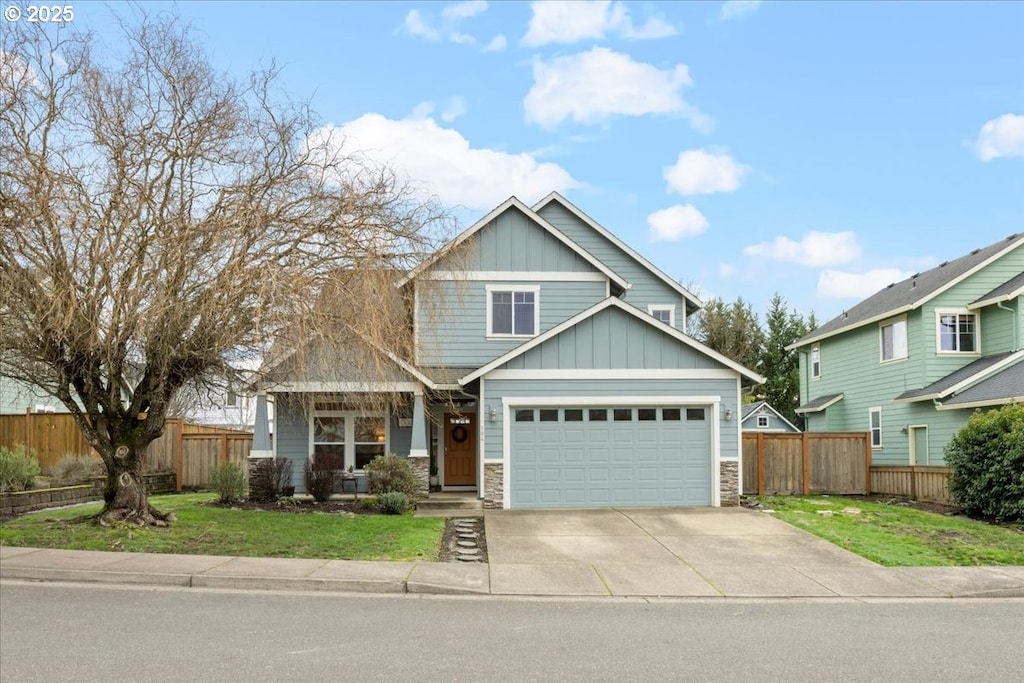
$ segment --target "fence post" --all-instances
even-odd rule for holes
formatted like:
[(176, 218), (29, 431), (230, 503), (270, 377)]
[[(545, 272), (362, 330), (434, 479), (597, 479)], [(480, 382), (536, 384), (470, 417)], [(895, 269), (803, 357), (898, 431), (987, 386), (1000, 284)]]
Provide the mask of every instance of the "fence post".
[(228, 462), (228, 439), (226, 433), (222, 433), (220, 436), (220, 461), (222, 464)]
[(762, 494), (764, 490), (764, 457), (763, 446), (764, 444), (763, 433), (759, 432), (757, 435), (757, 491), (758, 495)]
[(917, 470), (916, 466), (910, 466), (909, 470), (910, 482), (910, 496), (912, 500), (917, 500)]
[(183, 418), (177, 418), (177, 432), (174, 444), (174, 456), (176, 475), (176, 491), (181, 493), (183, 481), (183, 424)]
[(804, 496), (809, 495), (810, 491), (810, 434), (806, 431), (802, 433), (802, 490)]
[(865, 495), (871, 495), (871, 465), (872, 461), (871, 440), (871, 432), (864, 433), (865, 445)]

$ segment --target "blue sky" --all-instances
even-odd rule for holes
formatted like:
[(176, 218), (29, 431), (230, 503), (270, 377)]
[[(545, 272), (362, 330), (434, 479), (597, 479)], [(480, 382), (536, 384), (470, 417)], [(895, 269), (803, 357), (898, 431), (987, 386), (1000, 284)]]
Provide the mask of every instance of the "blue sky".
[[(352, 149), (388, 161), (469, 223), (512, 194), (529, 203), (556, 189), (671, 275), (706, 296), (743, 297), (761, 311), (776, 290), (799, 310), (827, 319), (886, 284), (1024, 229), (1024, 3), (596, 2), (421, 2), (415, 3), (185, 2), (145, 4), (149, 12), (173, 11), (194, 26), (218, 67), (239, 75), (273, 58), (283, 67), (282, 84), (295, 98), (309, 98), (326, 125), (342, 129)], [(128, 12), (123, 4), (75, 3), (75, 24), (115, 37), (111, 11)]]

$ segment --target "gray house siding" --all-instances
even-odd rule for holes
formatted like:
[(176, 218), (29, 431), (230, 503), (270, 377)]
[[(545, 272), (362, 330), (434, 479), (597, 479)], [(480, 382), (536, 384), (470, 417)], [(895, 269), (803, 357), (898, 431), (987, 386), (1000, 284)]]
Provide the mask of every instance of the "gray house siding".
[(67, 409), (60, 401), (42, 391), (22, 382), (13, 379), (9, 377), (0, 376), (0, 414), (25, 414), (27, 410), (34, 410), (38, 407), (45, 407), (47, 412), (67, 413)]
[(537, 212), (544, 218), (631, 284), (631, 289), (623, 295), (623, 299), (645, 312), (648, 305), (675, 305), (675, 326), (679, 329), (685, 329), (685, 318), (682, 295), (656, 276), (647, 268), (606, 238), (595, 231), (558, 202), (551, 202)]

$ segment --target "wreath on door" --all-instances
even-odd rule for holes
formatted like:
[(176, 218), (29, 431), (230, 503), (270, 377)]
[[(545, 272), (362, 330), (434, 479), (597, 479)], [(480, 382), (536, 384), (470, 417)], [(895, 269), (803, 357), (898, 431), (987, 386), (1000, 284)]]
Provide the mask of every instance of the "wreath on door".
[(460, 444), (466, 441), (468, 437), (468, 431), (463, 425), (458, 425), (453, 428), (451, 434), (452, 441)]

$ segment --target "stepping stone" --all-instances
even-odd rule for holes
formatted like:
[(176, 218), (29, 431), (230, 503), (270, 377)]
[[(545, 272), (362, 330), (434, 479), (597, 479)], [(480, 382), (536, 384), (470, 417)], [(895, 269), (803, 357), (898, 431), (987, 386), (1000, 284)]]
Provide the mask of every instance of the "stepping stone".
[(464, 556), (474, 556), (479, 555), (479, 549), (475, 548), (458, 548), (456, 551), (459, 555)]
[(461, 540), (457, 542), (457, 546), (464, 548), (475, 548), (477, 544), (473, 541)]
[(478, 561), (478, 558), (470, 556), (459, 556), (457, 561), (468, 562), (474, 562)]
[(472, 532), (461, 532), (457, 535), (461, 538), (468, 539), (475, 539), (479, 537), (479, 534)]

